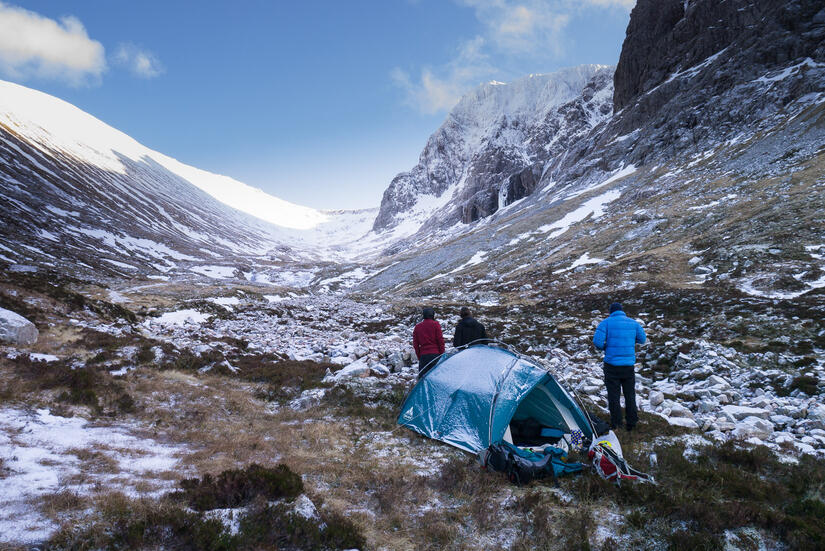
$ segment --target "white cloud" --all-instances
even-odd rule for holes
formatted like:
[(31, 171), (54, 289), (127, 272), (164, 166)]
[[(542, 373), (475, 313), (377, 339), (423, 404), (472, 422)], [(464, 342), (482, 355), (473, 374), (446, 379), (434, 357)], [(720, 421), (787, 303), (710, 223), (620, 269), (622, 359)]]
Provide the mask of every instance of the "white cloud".
[(160, 62), (155, 55), (132, 44), (124, 43), (119, 45), (118, 49), (114, 57), (115, 63), (127, 68), (135, 75), (147, 79), (154, 78), (162, 74), (165, 70)]
[(560, 34), (570, 19), (571, 4), (567, 2), (539, 0), (459, 0), (462, 4), (474, 8), (477, 19), (486, 27), (488, 36), (493, 46), (509, 54), (530, 54), (539, 51), (548, 51), (553, 54), (558, 54), (561, 50)]
[(90, 39), (82, 23), (76, 17), (68, 16), (56, 21), (28, 10), (0, 2), (0, 71), (10, 77), (20, 79), (35, 77), (60, 79), (78, 85), (100, 77), (106, 68), (104, 48), (100, 42)]
[(412, 79), (409, 73), (399, 68), (394, 68), (390, 75), (394, 83), (405, 91), (407, 103), (428, 114), (449, 110), (468, 89), (476, 85), (494, 73), (496, 69), (489, 61), (488, 56), (483, 52), (485, 41), (483, 37), (476, 37), (463, 44), (452, 61), (436, 70), (426, 66), (420, 72), (420, 76), (417, 82)]
[(493, 55), (532, 61), (558, 57), (564, 53), (566, 40), (565, 31), (573, 16), (592, 15), (592, 10), (617, 9), (627, 11), (635, 5), (636, 0), (453, 0), (458, 3), (471, 8), (477, 20), (482, 24), (483, 34), (465, 42), (451, 61), (436, 67), (424, 67), (416, 79), (409, 72), (396, 67), (390, 75), (395, 84), (406, 92), (406, 101), (424, 113), (430, 114), (451, 109), (461, 96), (484, 80), (489, 80), (499, 73), (490, 60)]
[(585, 3), (597, 6), (607, 7), (611, 7), (613, 6), (625, 9), (629, 11), (631, 9), (635, 6), (637, 0), (584, 0)]

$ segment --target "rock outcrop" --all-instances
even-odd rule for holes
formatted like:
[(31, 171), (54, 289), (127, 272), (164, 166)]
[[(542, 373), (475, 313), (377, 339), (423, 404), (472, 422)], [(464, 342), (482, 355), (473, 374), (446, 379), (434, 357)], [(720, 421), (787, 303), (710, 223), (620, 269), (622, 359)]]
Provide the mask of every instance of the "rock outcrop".
[(38, 340), (39, 333), (35, 325), (25, 318), (12, 311), (0, 308), (0, 342), (21, 346), (28, 346), (33, 344)]
[[(538, 116), (523, 112), (512, 114), (510, 105), (502, 101), (491, 118), (489, 109), (467, 109), (492, 92), (492, 84), (465, 97), (427, 144), (419, 164), (411, 172), (400, 174), (385, 192), (374, 229), (379, 231), (413, 221), (426, 230), (460, 222), (470, 223), (538, 190), (560, 183), (574, 190), (597, 184), (626, 167), (652, 165), (709, 151), (723, 143), (776, 128), (825, 92), (825, 9), (819, 0), (779, 2), (772, 0), (640, 0), (633, 10), (615, 76), (610, 68), (595, 70), (590, 80), (579, 85), (579, 97), (567, 97)], [(749, 171), (771, 170), (771, 152), (747, 161)], [(799, 150), (816, 151), (815, 144), (801, 144)], [(601, 101), (606, 91), (611, 101)], [(547, 107), (537, 102), (535, 109)]]
[(786, 66), (791, 61), (805, 59), (821, 60), (825, 55), (825, 7), (817, 0), (799, 0), (784, 2), (772, 0), (639, 0), (632, 12), (614, 81), (614, 107), (616, 111), (623, 109), (639, 97), (651, 91), (674, 75), (696, 69), (712, 56), (719, 55), (718, 70), (706, 78), (697, 78), (694, 84), (720, 93), (749, 74)]
[(426, 222), (439, 227), (460, 222), (468, 223), (487, 216), (534, 191), (541, 177), (541, 163), (563, 153), (569, 146), (611, 114), (613, 67), (586, 65), (544, 75), (531, 75), (509, 84), (493, 82), (481, 86), (464, 97), (450, 113), (440, 128), (430, 137), (417, 165), (411, 170), (395, 177), (385, 193), (373, 229), (381, 232), (411, 219), (420, 224)]

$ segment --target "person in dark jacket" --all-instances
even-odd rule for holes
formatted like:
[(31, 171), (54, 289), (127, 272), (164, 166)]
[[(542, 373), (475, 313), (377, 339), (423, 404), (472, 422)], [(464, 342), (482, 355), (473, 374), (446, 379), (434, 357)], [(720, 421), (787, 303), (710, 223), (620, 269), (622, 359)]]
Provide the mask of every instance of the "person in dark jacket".
[(472, 317), (470, 309), (465, 306), (460, 309), (460, 320), (456, 327), (453, 340), (453, 346), (458, 347), (463, 346), (477, 341), (482, 342), (487, 339), (487, 335), (484, 326)]
[(616, 302), (610, 305), (610, 315), (598, 325), (593, 338), (593, 342), (596, 348), (605, 352), (603, 369), (608, 398), (611, 428), (615, 429), (621, 424), (622, 416), (619, 394), (624, 393), (626, 426), (627, 430), (632, 430), (638, 422), (638, 414), (635, 396), (635, 343), (644, 344), (646, 340), (645, 332), (640, 324), (626, 315), (620, 303)]
[(419, 360), (419, 376), (425, 367), (445, 352), (445, 347), (441, 325), (434, 318), (435, 313), (433, 308), (426, 307), (422, 309), (423, 320), (415, 326), (413, 333), (413, 346), (415, 353)]

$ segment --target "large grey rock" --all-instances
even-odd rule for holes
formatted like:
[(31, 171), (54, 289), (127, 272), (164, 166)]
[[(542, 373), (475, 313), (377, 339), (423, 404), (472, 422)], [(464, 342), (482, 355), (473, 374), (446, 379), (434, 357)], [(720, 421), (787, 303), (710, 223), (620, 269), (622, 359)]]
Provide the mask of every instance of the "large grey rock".
[(672, 416), (668, 418), (669, 424), (683, 427), (687, 428), (696, 429), (700, 428), (698, 424), (692, 418), (686, 417), (678, 417)]
[(732, 432), (733, 436), (737, 438), (746, 439), (755, 437), (761, 440), (766, 440), (774, 433), (774, 425), (769, 421), (758, 417), (750, 416), (741, 421)]
[(808, 419), (816, 421), (820, 423), (825, 423), (825, 407), (821, 404), (816, 404), (808, 409)]
[(653, 407), (656, 407), (660, 405), (664, 402), (664, 394), (659, 391), (654, 391), (650, 393), (649, 398), (650, 405)]
[(405, 362), (401, 353), (399, 352), (393, 352), (388, 356), (387, 361), (390, 367), (393, 372), (400, 372), (405, 365)]
[(370, 375), (371, 369), (366, 360), (366, 358), (362, 358), (357, 361), (350, 364), (331, 375), (324, 378), (324, 380), (335, 381), (340, 381), (346, 379), (361, 377), (367, 377)]
[(703, 413), (708, 413), (713, 411), (717, 408), (719, 404), (712, 400), (700, 400), (697, 405), (699, 411)]
[(14, 345), (23, 346), (33, 345), (38, 339), (39, 333), (36, 327), (28, 320), (12, 311), (0, 308), (0, 341)]
[(717, 375), (711, 375), (707, 380), (709, 384), (718, 387), (723, 390), (730, 388), (729, 382), (722, 377)]
[(679, 404), (674, 403), (671, 407), (670, 417), (675, 417), (693, 419), (693, 413), (687, 408)]
[(771, 414), (771, 412), (764, 409), (745, 406), (727, 405), (721, 408), (723, 413), (730, 419), (736, 421), (742, 420), (748, 417), (757, 417), (763, 419), (768, 419)]

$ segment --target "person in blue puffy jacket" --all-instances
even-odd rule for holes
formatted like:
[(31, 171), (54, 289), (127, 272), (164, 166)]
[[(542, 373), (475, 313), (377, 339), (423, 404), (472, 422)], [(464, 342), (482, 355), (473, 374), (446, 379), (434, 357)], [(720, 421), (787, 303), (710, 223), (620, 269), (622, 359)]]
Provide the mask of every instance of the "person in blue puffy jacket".
[(646, 340), (645, 332), (640, 324), (626, 315), (620, 303), (616, 302), (610, 305), (610, 315), (598, 325), (593, 338), (593, 342), (597, 349), (604, 351), (604, 375), (608, 396), (608, 403), (610, 414), (610, 425), (613, 430), (621, 425), (622, 417), (620, 394), (624, 393), (626, 426), (627, 430), (632, 430), (638, 422), (638, 412), (635, 397), (635, 378), (634, 365), (636, 360), (635, 343), (644, 344)]

